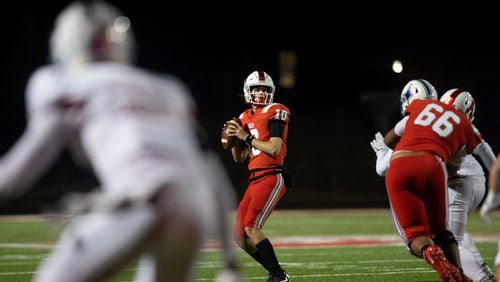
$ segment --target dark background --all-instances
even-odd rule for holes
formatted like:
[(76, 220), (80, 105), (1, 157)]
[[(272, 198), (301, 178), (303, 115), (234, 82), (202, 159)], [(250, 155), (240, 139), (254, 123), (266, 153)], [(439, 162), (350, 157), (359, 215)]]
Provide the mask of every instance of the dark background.
[[(295, 71), (296, 84), (292, 89), (277, 88), (275, 101), (285, 103), (292, 112), (289, 132), (287, 165), (295, 175), (296, 185), (282, 200), (280, 208), (388, 207), (383, 180), (375, 174), (375, 156), (369, 144), (377, 130), (385, 134), (399, 118), (399, 95), (404, 84), (411, 79), (422, 78), (429, 80), (440, 94), (453, 87), (468, 89), (475, 97), (477, 106), (475, 123), (496, 154), (500, 148), (499, 122), (500, 32), (500, 18), (494, 8), (481, 4), (407, 2), (399, 4), (386, 4), (354, 2), (344, 3), (268, 3), (264, 2), (204, 3), (187, 2), (174, 4), (143, 1), (110, 1), (116, 4), (130, 17), (139, 47), (137, 64), (141, 67), (176, 75), (186, 82), (200, 106), (200, 117), (214, 148), (224, 161), (239, 195), (243, 194), (246, 177), (246, 166), (233, 164), (229, 152), (223, 151), (218, 140), (222, 123), (246, 109), (239, 96), (242, 92), (242, 81), (252, 71), (261, 69), (269, 73), (278, 85), (280, 71), (278, 62), (279, 52), (290, 51), (296, 54), (298, 62)], [(34, 69), (48, 62), (47, 42), (54, 18), (69, 1), (16, 2), (2, 8), (2, 33), (0, 56), (2, 86), (0, 112), (0, 152), (5, 153), (25, 129), (24, 94), (25, 82)], [(28, 194), (21, 198), (1, 205), (0, 212), (33, 212), (51, 208), (62, 190), (87, 190), (97, 184), (90, 173), (79, 171), (65, 153), (51, 171), (46, 174)], [(391, 64), (396, 58), (404, 63), (403, 74), (392, 73)]]

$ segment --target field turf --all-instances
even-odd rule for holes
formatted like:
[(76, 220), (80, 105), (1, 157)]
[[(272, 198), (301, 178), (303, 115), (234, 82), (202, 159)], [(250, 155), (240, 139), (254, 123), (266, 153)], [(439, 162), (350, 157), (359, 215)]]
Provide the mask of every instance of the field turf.
[[(424, 261), (409, 254), (395, 233), (389, 210), (363, 210), (277, 210), (266, 223), (264, 231), (276, 247), (276, 253), (281, 263), (295, 281), (439, 281), (439, 277)], [(38, 264), (47, 255), (66, 221), (44, 216), (0, 216), (0, 282), (17, 282), (30, 281)], [(492, 224), (486, 225), (480, 219), (476, 211), (469, 220), (468, 230), (476, 241), (477, 247), (491, 268), (497, 251), (497, 242), (500, 238), (500, 211), (492, 213)], [(207, 248), (201, 254), (197, 267), (197, 276), (195, 281), (213, 281), (215, 274), (221, 268), (220, 255), (217, 249)], [(255, 262), (242, 252), (238, 250), (243, 273), (247, 281), (266, 281), (267, 273)], [(133, 262), (125, 269), (109, 281), (132, 281), (136, 266)]]

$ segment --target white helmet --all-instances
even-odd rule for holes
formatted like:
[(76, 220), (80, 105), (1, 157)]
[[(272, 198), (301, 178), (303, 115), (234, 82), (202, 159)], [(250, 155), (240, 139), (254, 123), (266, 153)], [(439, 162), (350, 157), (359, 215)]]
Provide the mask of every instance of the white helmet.
[(474, 99), (470, 93), (461, 89), (455, 88), (447, 91), (441, 96), (440, 101), (444, 103), (452, 106), (456, 109), (462, 112), (471, 121), (475, 120), (474, 119), (475, 107), (475, 103)]
[(128, 63), (133, 61), (135, 50), (135, 42), (130, 25), (130, 21), (123, 13), (113, 6), (105, 2), (99, 1), (93, 1), (88, 3), (74, 2), (64, 9), (57, 17), (55, 23), (49, 42), (51, 59), (54, 62), (62, 63), (68, 65), (76, 63), (90, 61), (107, 60)]
[[(245, 101), (247, 103), (255, 105), (267, 105), (272, 103), (275, 90), (275, 86), (272, 79), (268, 74), (263, 71), (254, 71), (245, 79), (243, 88)], [(266, 86), (265, 92), (259, 92), (252, 88), (255, 86)]]
[(416, 79), (408, 82), (404, 87), (401, 94), (400, 100), (400, 104), (401, 114), (405, 116), (407, 106), (414, 100), (419, 99), (428, 99), (437, 100), (437, 92), (433, 86), (427, 80), (421, 79)]

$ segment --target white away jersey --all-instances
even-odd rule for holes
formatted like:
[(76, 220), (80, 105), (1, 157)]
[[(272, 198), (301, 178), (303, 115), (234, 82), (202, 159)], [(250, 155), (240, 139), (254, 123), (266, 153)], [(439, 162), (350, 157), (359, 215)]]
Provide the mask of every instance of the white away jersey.
[(186, 88), (175, 78), (158, 76), (143, 70), (126, 65), (113, 63), (93, 63), (70, 71), (61, 69), (57, 66), (42, 67), (33, 74), (29, 82), (27, 91), (28, 127), (21, 139), (0, 163), (0, 191), (26, 186), (47, 169), (62, 148), (77, 138), (100, 181), (101, 186), (108, 192), (126, 194), (145, 193), (137, 190), (151, 189), (160, 182), (181, 181), (175, 177), (196, 170), (200, 152), (192, 148), (199, 148), (193, 129), (195, 105)]

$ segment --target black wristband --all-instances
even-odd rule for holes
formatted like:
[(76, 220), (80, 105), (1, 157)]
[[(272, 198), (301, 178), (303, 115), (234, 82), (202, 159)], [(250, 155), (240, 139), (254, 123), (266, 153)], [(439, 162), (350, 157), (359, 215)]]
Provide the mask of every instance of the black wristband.
[(255, 137), (251, 135), (248, 135), (245, 140), (245, 143), (249, 145), (251, 148), (252, 146), (252, 142), (254, 138), (255, 140)]

